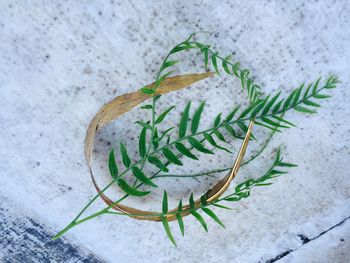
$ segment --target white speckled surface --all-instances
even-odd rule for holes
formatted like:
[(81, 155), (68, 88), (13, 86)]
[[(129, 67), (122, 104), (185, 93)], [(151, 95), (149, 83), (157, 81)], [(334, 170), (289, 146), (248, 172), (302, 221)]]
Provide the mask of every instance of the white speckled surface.
[[(103, 104), (118, 95), (134, 90), (153, 80), (158, 64), (169, 49), (194, 31), (207, 30), (215, 33), (209, 37), (205, 36), (200, 39), (213, 45), (224, 54), (234, 52), (237, 59), (248, 68), (266, 92), (281, 90), (286, 93), (301, 84), (335, 72), (342, 81), (332, 98), (324, 102), (317, 115), (307, 116), (293, 112), (287, 116), (299, 126), (275, 137), (265, 156), (256, 161), (250, 169), (243, 170), (238, 180), (259, 174), (268, 166), (273, 147), (283, 144), (286, 159), (299, 165), (291, 174), (279, 179), (273, 186), (254, 190), (250, 198), (237, 204), (235, 211), (216, 211), (226, 226), (226, 231), (210, 222), (208, 235), (193, 218), (185, 218), (186, 234), (182, 239), (176, 225), (172, 224), (179, 248), (171, 247), (160, 224), (106, 216), (81, 225), (67, 234), (68, 238), (108, 262), (267, 262), (290, 250), (280, 262), (337, 262), (345, 262), (349, 255), (350, 238), (349, 231), (350, 201), (350, 152), (349, 148), (350, 136), (349, 115), (350, 3), (345, 1), (233, 1), (140, 1), (103, 1), (92, 3), (81, 3), (77, 1), (48, 2), (32, 1), (0, 1), (0, 154), (1, 198), (15, 203), (29, 211), (40, 221), (51, 226), (51, 232), (63, 228), (95, 192), (84, 163), (83, 144), (86, 128), (94, 114)], [(211, 120), (214, 114), (230, 108), (224, 104), (240, 101), (241, 92), (237, 81), (225, 78), (216, 78), (198, 84), (187, 90), (162, 98), (164, 106), (170, 101), (178, 104), (178, 113), (188, 99), (206, 99), (209, 105), (206, 119)], [(137, 139), (136, 126), (125, 127), (142, 114), (136, 110), (121, 119), (100, 134), (97, 147), (101, 164), (105, 161), (103, 153), (120, 140)], [(201, 57), (188, 56), (181, 72), (200, 72), (202, 67)], [(6, 262), (17, 244), (6, 245), (3, 241), (1, 257)], [(227, 156), (219, 162), (216, 158), (210, 165), (223, 167), (231, 162)], [(18, 212), (9, 210), (4, 215), (5, 221), (18, 216)], [(32, 259), (41, 262), (56, 261), (48, 254), (46, 259)], [(186, 182), (187, 188), (193, 190), (199, 184)], [(303, 246), (300, 234), (311, 240)], [(1, 238), (7, 240), (3, 232)]]

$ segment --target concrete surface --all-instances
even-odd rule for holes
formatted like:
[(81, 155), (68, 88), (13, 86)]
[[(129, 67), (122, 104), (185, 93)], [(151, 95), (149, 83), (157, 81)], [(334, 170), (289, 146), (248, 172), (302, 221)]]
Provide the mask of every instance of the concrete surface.
[[(350, 182), (349, 117), (350, 3), (345, 1), (105, 1), (96, 2), (70, 1), (0, 1), (0, 175), (1, 181), (0, 200), (0, 258), (2, 262), (271, 262), (347, 262), (350, 255)], [(193, 218), (185, 218), (186, 234), (182, 239), (176, 224), (171, 224), (178, 245), (175, 249), (168, 240), (160, 224), (137, 221), (120, 217), (104, 216), (76, 227), (61, 240), (55, 242), (49, 241), (51, 235), (64, 227), (95, 193), (84, 162), (83, 145), (86, 128), (94, 114), (104, 103), (121, 94), (135, 90), (152, 81), (160, 61), (172, 46), (184, 39), (191, 33), (200, 30), (207, 30), (214, 33), (210, 36), (201, 35), (200, 40), (211, 44), (223, 54), (233, 53), (235, 58), (248, 68), (266, 93), (281, 90), (285, 94), (303, 82), (309, 82), (333, 72), (343, 81), (333, 93), (333, 98), (323, 101), (318, 114), (312, 116), (291, 112), (287, 117), (299, 126), (276, 136), (263, 156), (241, 171), (237, 181), (260, 175), (269, 166), (274, 148), (281, 144), (286, 160), (299, 164), (289, 175), (278, 179), (274, 185), (253, 190), (250, 198), (234, 205), (234, 211), (215, 210), (226, 226), (225, 230), (209, 221), (209, 234), (205, 233)], [(177, 106), (166, 124), (175, 124), (178, 114), (190, 98), (195, 107), (202, 98), (207, 100), (207, 109), (202, 125), (208, 125), (219, 111), (227, 112), (232, 105), (245, 100), (238, 81), (223, 77), (216, 77), (195, 85), (191, 88), (162, 98), (160, 108), (174, 102)], [(130, 149), (137, 150), (138, 127), (129, 123), (142, 117), (142, 111), (134, 110), (102, 131), (97, 140), (95, 171), (101, 180), (107, 180), (106, 163), (106, 152), (121, 141), (127, 142)], [(203, 191), (223, 174), (213, 179), (202, 179), (200, 184), (193, 180), (159, 180), (160, 186), (167, 188), (172, 203), (177, 197)], [(226, 167), (232, 163), (232, 156), (219, 154), (206, 161), (175, 170), (179, 173), (199, 171), (215, 167)], [(179, 73), (201, 72), (203, 68), (202, 58), (187, 52)], [(140, 206), (156, 208), (160, 206), (157, 194)], [(99, 201), (89, 212), (95, 211), (104, 205)], [(249, 154), (256, 148), (255, 144), (249, 147)], [(265, 136), (260, 127), (255, 130)]]

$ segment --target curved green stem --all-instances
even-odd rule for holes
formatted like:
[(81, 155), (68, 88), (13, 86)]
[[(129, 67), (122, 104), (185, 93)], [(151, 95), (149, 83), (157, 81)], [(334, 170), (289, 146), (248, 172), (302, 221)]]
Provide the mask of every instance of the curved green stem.
[(154, 177), (155, 179), (158, 178), (174, 177), (177, 178), (192, 178), (204, 176), (210, 176), (213, 174), (228, 171), (232, 169), (232, 167), (227, 167), (227, 168), (212, 170), (205, 172), (193, 174), (162, 174)]

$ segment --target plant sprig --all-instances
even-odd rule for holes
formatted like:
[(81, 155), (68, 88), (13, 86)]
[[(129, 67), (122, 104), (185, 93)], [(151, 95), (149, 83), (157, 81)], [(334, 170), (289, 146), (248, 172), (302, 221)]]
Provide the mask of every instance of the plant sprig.
[[(196, 116), (198, 111), (202, 112), (204, 107), (204, 102), (201, 103), (199, 107), (195, 112), (192, 120), (191, 127), (196, 127), (196, 130), (192, 129), (191, 133), (188, 133), (189, 112), (191, 101), (187, 104), (181, 118), (179, 126), (179, 138), (165, 142), (165, 145), (158, 148), (148, 154), (147, 161), (163, 171), (168, 171), (162, 160), (160, 155), (163, 155), (166, 160), (176, 165), (182, 165), (182, 163), (176, 154), (180, 153), (192, 159), (199, 159), (184, 143), (185, 142), (199, 152), (206, 154), (214, 154), (214, 152), (206, 147), (202, 142), (206, 141), (216, 149), (226, 151), (230, 153), (231, 151), (219, 145), (218, 140), (225, 142), (228, 141), (220, 130), (227, 129), (234, 138), (240, 138), (235, 130), (240, 130), (244, 133), (247, 129), (246, 121), (254, 120), (256, 124), (275, 131), (281, 131), (282, 128), (289, 128), (295, 125), (283, 117), (286, 112), (293, 109), (305, 113), (314, 113), (315, 111), (310, 108), (309, 102), (313, 99), (319, 99), (324, 98), (329, 95), (320, 94), (324, 90), (333, 89), (338, 82), (337, 78), (330, 76), (320, 88), (318, 80), (304, 88), (304, 85), (294, 90), (285, 98), (278, 100), (279, 94), (271, 98), (267, 97), (256, 102), (245, 109), (234, 119), (235, 115), (230, 113), (226, 119), (221, 120), (221, 114), (217, 115), (211, 128), (198, 131), (198, 128), (201, 118)], [(170, 149), (174, 144), (178, 153), (176, 153), (174, 149)], [(140, 136), (140, 142), (144, 141), (143, 136)], [(232, 112), (237, 113), (236, 108)], [(304, 105), (308, 105), (307, 109)], [(126, 193), (132, 194), (130, 191)], [(216, 137), (215, 139), (212, 134)]]
[[(280, 154), (280, 149), (278, 149), (273, 163), (269, 169), (261, 176), (256, 179), (249, 179), (239, 184), (234, 188), (234, 192), (216, 200), (211, 203), (207, 203), (204, 194), (201, 198), (201, 202), (199, 206), (195, 206), (193, 194), (190, 195), (189, 202), (190, 206), (187, 211), (200, 223), (206, 232), (208, 232), (207, 224), (204, 218), (200, 213), (201, 211), (208, 216), (225, 229), (224, 224), (210, 207), (215, 207), (225, 209), (231, 209), (221, 203), (227, 202), (231, 203), (236, 202), (249, 197), (251, 190), (255, 187), (273, 185), (273, 179), (288, 173), (284, 168), (292, 168), (298, 166), (288, 162), (284, 162)], [(161, 216), (164, 228), (169, 238), (174, 245), (177, 245), (171, 231), (166, 217), (172, 214), (176, 214), (177, 221), (182, 235), (184, 235), (184, 223), (182, 213), (186, 210), (183, 210), (182, 199), (179, 202), (177, 212), (168, 213), (168, 203), (167, 192), (164, 190), (162, 205), (162, 211), (159, 215)]]
[[(183, 165), (182, 158), (199, 159), (198, 153), (209, 154), (215, 154), (216, 149), (231, 154), (234, 150), (228, 142), (233, 139), (241, 140), (247, 129), (247, 123), (252, 120), (258, 125), (272, 130), (271, 135), (259, 151), (241, 165), (247, 164), (261, 154), (274, 134), (295, 125), (285, 118), (285, 114), (292, 109), (304, 113), (316, 113), (315, 109), (320, 106), (320, 101), (331, 96), (324, 92), (335, 88), (339, 82), (337, 77), (331, 76), (322, 82), (320, 78), (314, 82), (307, 85), (302, 84), (283, 99), (280, 94), (264, 96), (260, 88), (250, 76), (249, 70), (241, 67), (238, 61), (234, 62), (230, 56), (223, 57), (209, 46), (200, 42), (193, 40), (195, 33), (171, 49), (163, 61), (156, 75), (154, 86), (141, 88), (141, 92), (152, 95), (152, 103), (144, 105), (141, 109), (150, 111), (151, 119), (147, 121), (137, 121), (136, 123), (141, 126), (138, 145), (139, 151), (139, 160), (131, 161), (126, 145), (121, 142), (119, 149), (120, 154), (116, 156), (116, 151), (112, 149), (109, 155), (108, 165), (112, 181), (100, 191), (105, 192), (111, 185), (116, 184), (125, 192), (124, 196), (101, 210), (82, 218), (83, 213), (98, 199), (99, 194), (92, 198), (88, 203), (68, 225), (53, 238), (56, 239), (75, 226), (104, 214), (117, 215), (126, 215), (118, 212), (110, 211), (113, 206), (123, 201), (130, 196), (144, 196), (150, 194), (157, 185), (153, 179), (170, 177), (195, 178), (201, 176), (209, 176), (215, 172), (225, 171), (225, 169), (206, 172), (195, 175), (184, 176), (167, 174), (169, 165)], [(191, 114), (191, 100), (186, 104), (177, 127), (168, 127), (162, 131), (159, 125), (163, 123), (175, 106), (170, 106), (157, 115), (157, 102), (161, 96), (157, 94), (157, 89), (163, 81), (173, 73), (172, 67), (181, 61), (170, 58), (175, 54), (192, 49), (198, 49), (203, 56), (205, 68), (211, 66), (218, 75), (223, 71), (231, 76), (238, 78), (242, 87), (247, 93), (251, 104), (245, 108), (235, 107), (225, 116), (220, 112), (213, 121), (212, 127), (201, 128), (201, 122), (205, 106), (205, 101), (201, 102), (197, 108)], [(233, 193), (220, 198), (210, 203), (206, 203), (205, 197), (201, 196), (201, 203), (199, 207), (194, 204), (193, 193), (189, 199), (190, 208), (188, 212), (201, 224), (205, 231), (209, 230), (202, 214), (207, 215), (220, 225), (224, 227), (218, 216), (208, 207), (229, 208), (221, 203), (228, 202), (234, 202), (249, 197), (251, 188), (258, 186), (266, 186), (272, 184), (271, 180), (286, 173), (275, 167), (289, 168), (295, 165), (281, 161), (279, 149), (276, 158), (272, 166), (264, 175), (257, 179), (250, 179), (236, 186)], [(162, 202), (162, 210), (159, 214), (165, 230), (172, 243), (176, 244), (171, 232), (167, 218), (168, 213), (168, 201), (167, 192), (164, 191)], [(175, 214), (182, 235), (184, 235), (184, 222), (182, 214), (184, 207), (181, 199)], [(144, 169), (146, 164), (158, 170), (152, 175), (145, 173)], [(132, 175), (135, 181), (131, 186), (123, 177)], [(124, 168), (118, 167), (116, 157), (120, 158)], [(147, 189), (141, 191), (139, 187), (146, 187)]]

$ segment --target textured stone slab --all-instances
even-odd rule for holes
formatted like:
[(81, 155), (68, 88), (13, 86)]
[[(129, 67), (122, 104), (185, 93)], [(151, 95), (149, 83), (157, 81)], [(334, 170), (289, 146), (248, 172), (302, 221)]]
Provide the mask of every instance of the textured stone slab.
[[(291, 262), (308, 262), (314, 257), (320, 262), (329, 262), (329, 258), (342, 263), (350, 255), (346, 247), (349, 230), (346, 223), (336, 228), (331, 228), (350, 216), (350, 135), (349, 116), (350, 6), (349, 1), (103, 1), (92, 3), (77, 1), (53, 2), (29, 1), (0, 1), (0, 171), (2, 200), (9, 200), (14, 208), (3, 212), (1, 220), (8, 232), (2, 241), (6, 245), (5, 254), (24, 253), (21, 245), (34, 261), (40, 261), (35, 249), (28, 251), (35, 244), (57, 255), (57, 261), (62, 261), (64, 247), (72, 246), (72, 259), (95, 258), (89, 251), (110, 262), (266, 262), (294, 250), (280, 260)], [(286, 159), (300, 166), (268, 188), (254, 189), (250, 198), (235, 205), (235, 211), (216, 211), (226, 226), (226, 231), (211, 222), (207, 235), (193, 218), (185, 218), (186, 234), (182, 239), (176, 224), (171, 224), (179, 247), (173, 249), (160, 224), (107, 216), (83, 224), (66, 235), (75, 245), (66, 240), (58, 241), (57, 246), (44, 244), (40, 239), (47, 240), (49, 235), (65, 226), (95, 193), (84, 163), (83, 142), (87, 126), (97, 110), (106, 102), (118, 95), (138, 89), (144, 84), (152, 82), (159, 62), (171, 47), (196, 30), (208, 30), (215, 33), (200, 38), (213, 45), (225, 55), (234, 52), (234, 57), (249, 69), (264, 91), (269, 92), (282, 90), (284, 95), (303, 82), (315, 81), (320, 75), (337, 74), (343, 82), (314, 117), (291, 112), (287, 117), (299, 126), (275, 137), (264, 155), (253, 163), (251, 169), (242, 169), (237, 181), (260, 175), (270, 164), (274, 148), (281, 145)], [(178, 106), (171, 116), (178, 116), (188, 99), (193, 99), (193, 106), (198, 105), (200, 99), (206, 99), (208, 105), (203, 126), (210, 125), (213, 118), (220, 111), (226, 112), (245, 97), (237, 81), (223, 77), (209, 80), (160, 100), (162, 108), (173, 102)], [(139, 129), (130, 122), (141, 118), (142, 112), (135, 110), (102, 132), (97, 141), (96, 173), (106, 177), (106, 151), (122, 140), (135, 149)], [(172, 201), (177, 193), (205, 190), (212, 181), (200, 184), (192, 180), (178, 182), (169, 196)], [(231, 156), (218, 155), (190, 168), (201, 170), (231, 165)], [(202, 59), (189, 52), (179, 73), (202, 72)], [(161, 205), (151, 198), (144, 206), (153, 205), (155, 209)], [(329, 229), (327, 233), (302, 246), (306, 238), (310, 240)], [(27, 227), (39, 233), (24, 233)], [(168, 181), (159, 180), (160, 186), (166, 186)], [(35, 215), (34, 224), (30, 220), (30, 214)], [(175, 172), (192, 172), (186, 169)], [(320, 246), (325, 253), (318, 253)], [(175, 124), (176, 118), (167, 124)], [(253, 143), (248, 150), (256, 148)]]
[(17, 262), (84, 262), (88, 263), (99, 262), (105, 262), (98, 257), (75, 242), (72, 242), (66, 238), (64, 238), (54, 241), (50, 241), (55, 230), (45, 224), (42, 219), (37, 218), (34, 214), (30, 212), (25, 208), (2, 196), (0, 198), (0, 261), (8, 263)]

